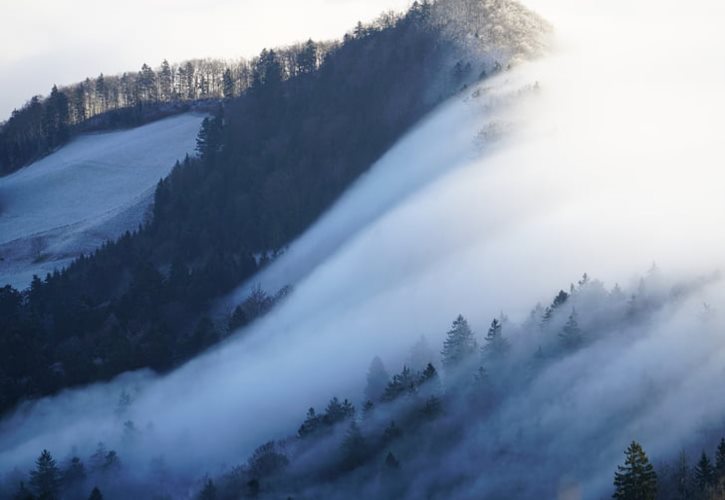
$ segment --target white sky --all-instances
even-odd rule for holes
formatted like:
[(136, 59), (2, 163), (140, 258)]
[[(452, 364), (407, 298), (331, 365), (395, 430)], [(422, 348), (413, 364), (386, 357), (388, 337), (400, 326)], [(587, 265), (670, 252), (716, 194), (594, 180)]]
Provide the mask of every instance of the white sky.
[(339, 38), (359, 20), (374, 19), (381, 11), (406, 8), (412, 1), (406, 0), (67, 0), (0, 0), (0, 121), (6, 119), (13, 108), (19, 107), (34, 94), (47, 94), (52, 84), (68, 84), (100, 73), (111, 74), (138, 69), (145, 62), (155, 67), (166, 57), (170, 62), (199, 57), (231, 58), (252, 56), (265, 47), (283, 45), (309, 38), (320, 39)]

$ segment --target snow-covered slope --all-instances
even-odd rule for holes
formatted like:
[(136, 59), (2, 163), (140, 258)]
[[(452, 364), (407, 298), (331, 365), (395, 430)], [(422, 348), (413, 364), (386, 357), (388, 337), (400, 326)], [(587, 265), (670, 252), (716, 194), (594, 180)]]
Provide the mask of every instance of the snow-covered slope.
[(195, 138), (204, 114), (187, 113), (129, 130), (81, 136), (63, 148), (25, 168), (0, 179), (0, 282), (25, 289), (34, 274), (42, 276), (56, 268), (66, 265), (82, 252), (90, 252), (107, 240), (118, 236), (142, 222), (151, 201), (154, 188), (159, 179), (167, 175), (176, 161), (194, 150)]

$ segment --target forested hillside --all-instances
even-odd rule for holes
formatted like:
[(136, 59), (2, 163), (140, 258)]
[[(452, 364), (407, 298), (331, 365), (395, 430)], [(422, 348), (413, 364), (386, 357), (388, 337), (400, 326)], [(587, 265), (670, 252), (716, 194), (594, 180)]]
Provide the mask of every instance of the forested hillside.
[[(512, 2), (469, 2), (462, 0), (442, 0), (436, 3), (416, 3), (403, 15), (385, 15), (370, 25), (360, 24), (340, 42), (321, 46), (311, 41), (292, 51), (264, 50), (249, 67), (248, 89), (234, 83), (234, 98), (219, 103), (212, 119), (205, 120), (198, 138), (198, 157), (188, 158), (157, 186), (152, 222), (43, 279), (36, 278), (27, 292), (6, 287), (0, 291), (0, 408), (6, 411), (22, 400), (56, 392), (61, 388), (109, 378), (125, 371), (148, 367), (164, 372), (221, 339), (231, 325), (215, 323), (205, 314), (211, 301), (254, 274), (265, 261), (257, 256), (272, 256), (308, 227), (358, 176), (420, 118), (442, 100), (464, 87), (540, 50), (548, 27), (536, 16)], [(246, 324), (287, 292), (283, 291), (272, 298), (259, 291), (240, 307), (230, 321), (232, 328)], [(155, 100), (180, 91), (159, 91), (158, 78), (141, 100)], [(213, 87), (228, 97), (223, 84)]]
[[(120, 75), (103, 75), (64, 87), (53, 86), (48, 97), (34, 96), (21, 108), (14, 110), (8, 120), (0, 124), (0, 175), (11, 172), (64, 144), (80, 132), (135, 126), (190, 109), (208, 109), (210, 103), (231, 99), (244, 93), (252, 84), (259, 57), (248, 61), (242, 59), (232, 62), (211, 59), (193, 60), (171, 65), (166, 59), (155, 69), (145, 63), (138, 72), (127, 72)], [(275, 51), (282, 66), (281, 75), (285, 80), (317, 66), (332, 44), (309, 41)]]
[[(332, 396), (325, 408), (300, 409), (299, 427), (284, 438), (263, 442), (250, 456), (217, 472), (201, 467), (194, 476), (179, 477), (164, 470), (163, 458), (144, 457), (151, 465), (145, 474), (139, 474), (139, 465), (125, 465), (124, 453), (132, 455), (158, 432), (152, 427), (142, 428), (129, 417), (134, 403), (132, 394), (121, 393), (111, 434), (122, 433), (121, 450), (108, 449), (102, 442), (90, 457), (78, 457), (73, 450), (43, 450), (40, 442), (35, 468), (28, 474), (18, 470), (7, 475), (6, 494), (16, 493), (18, 498), (68, 498), (83, 497), (96, 488), (110, 499), (134, 494), (176, 499), (184, 492), (202, 500), (252, 498), (390, 498), (470, 498), (472, 493), (481, 498), (556, 498), (557, 494), (576, 495), (587, 477), (607, 476), (597, 481), (618, 498), (628, 500), (683, 499), (720, 500), (725, 480), (725, 446), (720, 425), (694, 440), (707, 448), (701, 453), (657, 456), (654, 466), (638, 442), (603, 442), (609, 422), (580, 422), (573, 428), (557, 428), (560, 413), (567, 413), (579, 395), (576, 381), (565, 380), (572, 368), (582, 374), (582, 359), (608, 352), (613, 345), (632, 350), (649, 337), (665, 334), (652, 331), (668, 316), (717, 280), (705, 279), (666, 287), (655, 269), (632, 290), (609, 289), (586, 275), (567, 291), (558, 291), (547, 307), (536, 306), (524, 322), (516, 324), (503, 315), (492, 319), (486, 331), (476, 331), (462, 315), (455, 318), (440, 345), (433, 345), (424, 337), (412, 347), (404, 364), (389, 371), (379, 357), (372, 359), (368, 373), (359, 375), (365, 382), (363, 394)], [(637, 414), (658, 401), (657, 391), (626, 411)], [(615, 469), (607, 455), (610, 449), (627, 450), (622, 465)], [(587, 446), (597, 446), (600, 450), (583, 461), (569, 460)], [(688, 318), (698, 330), (707, 331), (707, 318)], [(601, 376), (598, 364), (584, 370)], [(561, 441), (578, 440), (571, 448), (562, 447)]]

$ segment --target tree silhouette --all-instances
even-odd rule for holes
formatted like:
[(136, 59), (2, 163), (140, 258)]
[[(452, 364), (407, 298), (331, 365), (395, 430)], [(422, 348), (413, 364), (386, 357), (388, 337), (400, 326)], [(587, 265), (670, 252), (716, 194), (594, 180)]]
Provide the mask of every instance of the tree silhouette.
[(36, 461), (36, 468), (30, 474), (30, 483), (39, 498), (51, 500), (58, 497), (61, 484), (61, 475), (54, 459), (48, 450), (43, 450), (41, 454)]
[(619, 466), (614, 478), (615, 491), (612, 497), (618, 500), (653, 500), (656, 498), (657, 486), (657, 477), (653, 467), (640, 444), (633, 440), (625, 452), (625, 464)]

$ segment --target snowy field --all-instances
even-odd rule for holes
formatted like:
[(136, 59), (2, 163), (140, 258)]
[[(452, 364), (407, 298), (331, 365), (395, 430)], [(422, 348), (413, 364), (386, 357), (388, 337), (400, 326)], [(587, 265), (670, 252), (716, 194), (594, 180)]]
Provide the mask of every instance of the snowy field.
[(69, 263), (81, 253), (91, 252), (105, 241), (116, 237), (143, 221), (151, 203), (156, 183), (168, 174), (176, 161), (193, 152), (197, 133), (204, 114), (187, 113), (128, 130), (81, 136), (54, 153), (8, 176), (0, 178), (0, 286), (8, 283), (20, 289), (28, 286), (34, 274), (42, 276)]

